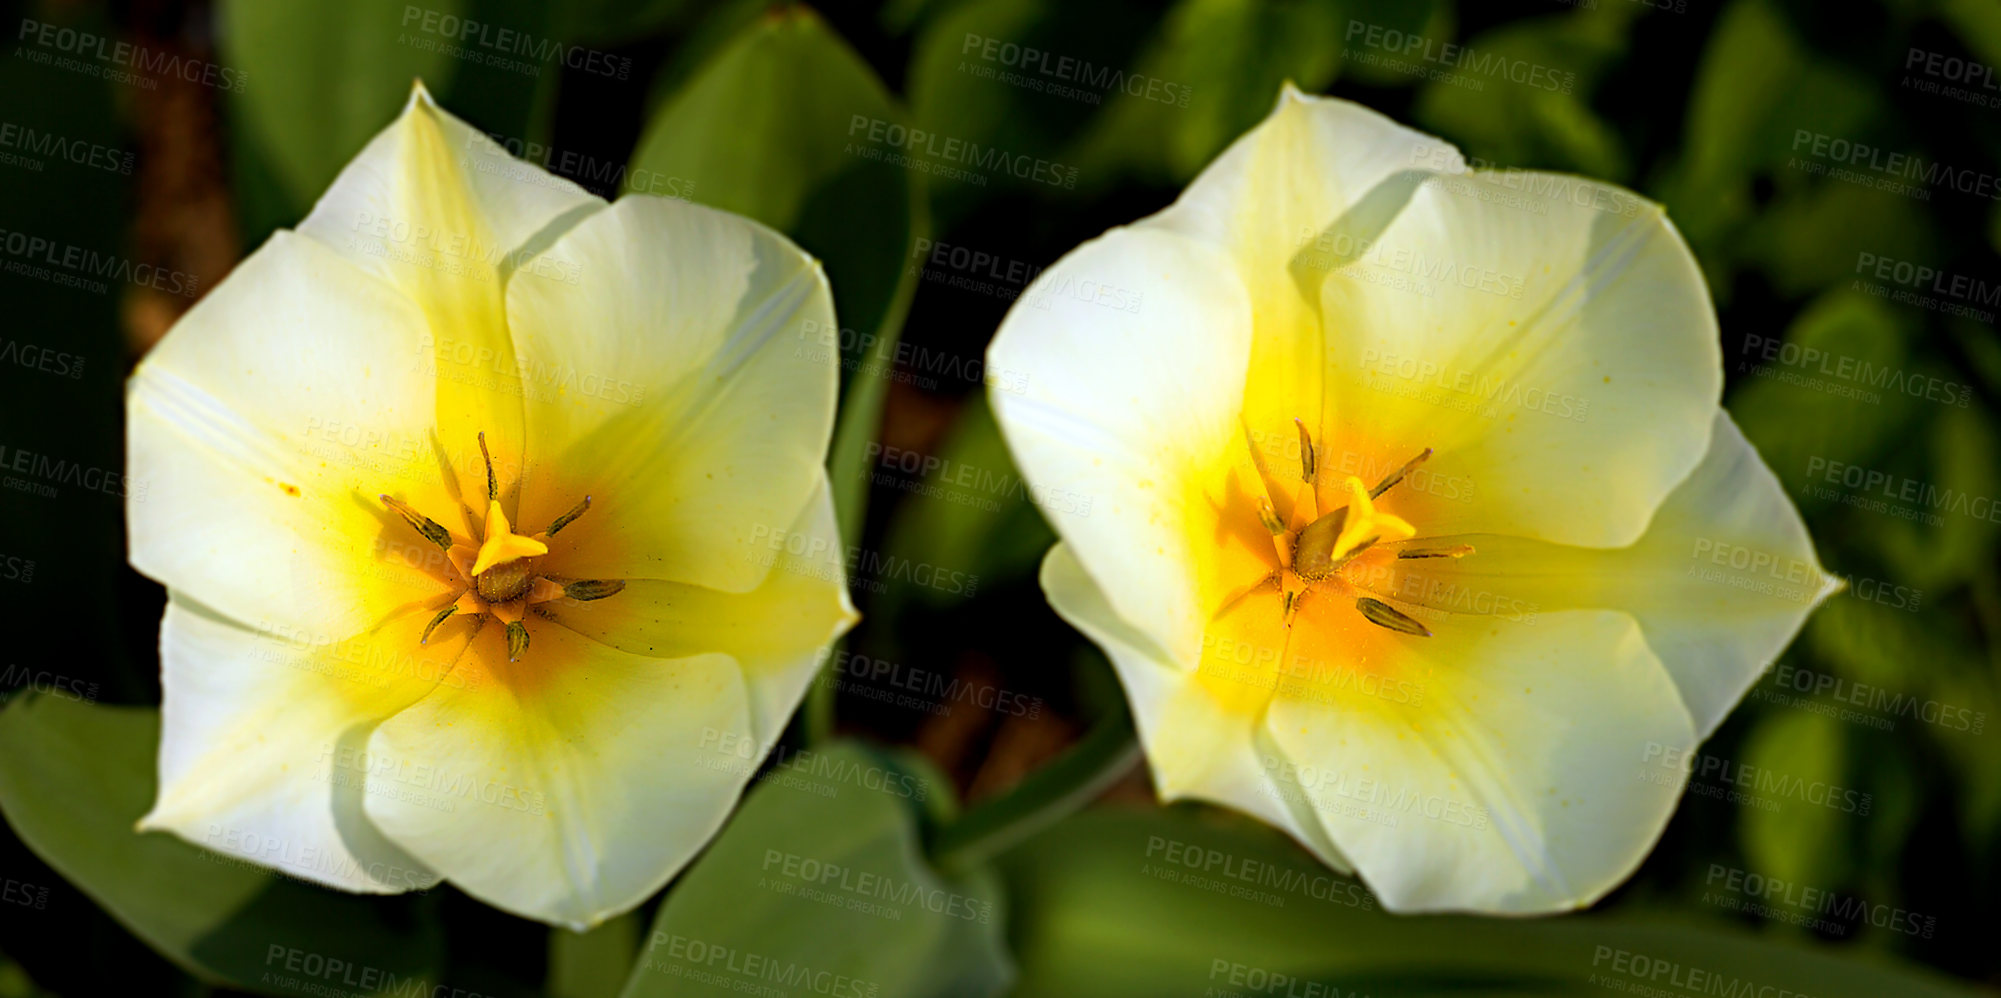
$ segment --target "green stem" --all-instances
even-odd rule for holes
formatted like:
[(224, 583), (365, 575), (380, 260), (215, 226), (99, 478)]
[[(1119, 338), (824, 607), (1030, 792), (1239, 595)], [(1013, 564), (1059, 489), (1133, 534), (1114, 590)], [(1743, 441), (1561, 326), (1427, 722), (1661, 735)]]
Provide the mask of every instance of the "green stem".
[(1129, 770), (1141, 755), (1129, 713), (1121, 699), (1114, 714), (1101, 720), (1086, 737), (1054, 762), (1034, 772), (1004, 794), (971, 807), (957, 821), (941, 830), (932, 843), (933, 864), (948, 876), (964, 872), (1015, 845), (1089, 803)]

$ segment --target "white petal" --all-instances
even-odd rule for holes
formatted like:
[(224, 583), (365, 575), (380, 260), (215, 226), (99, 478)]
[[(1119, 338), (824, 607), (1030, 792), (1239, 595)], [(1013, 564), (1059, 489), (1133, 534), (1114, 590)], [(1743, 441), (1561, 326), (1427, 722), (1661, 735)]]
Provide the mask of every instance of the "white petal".
[[(501, 476), (511, 480), (523, 464), (521, 411), (522, 379), (502, 304), (503, 281), (557, 231), (605, 205), (571, 182), (510, 158), (495, 141), (438, 107), (419, 84), (401, 116), (374, 139), (344, 169), (298, 229), (405, 292), (426, 314), (430, 329), (381, 361), (386, 364), (420, 364), (438, 377), (436, 427), (452, 452), (472, 451), (477, 433), (486, 432)], [(477, 498), (484, 488), (484, 467), (477, 462), (458, 462), (463, 492)], [(540, 272), (576, 274), (575, 262), (548, 258), (539, 264)]]
[(1105, 651), (1124, 687), (1159, 795), (1163, 800), (1198, 799), (1235, 808), (1281, 828), (1338, 870), (1351, 873), (1353, 869), (1314, 817), (1297, 788), (1276, 782), (1276, 754), (1263, 745), (1264, 735), (1243, 715), (1218, 711), (1186, 669), (1178, 668), (1143, 634), (1121, 620), (1065, 544), (1052, 546), (1041, 566), (1041, 584), (1053, 609)]
[(772, 572), (755, 591), (740, 594), (657, 580), (635, 580), (614, 597), (588, 602), (557, 600), (544, 606), (552, 620), (623, 651), (647, 657), (678, 658), (710, 652), (727, 653), (742, 670), (750, 701), (752, 731), (760, 745), (774, 744), (811, 681), (826, 660), (827, 647), (859, 619), (847, 595), (838, 529), (830, 494), (824, 483), (788, 531), (758, 549), (759, 556), (771, 558)]
[(989, 367), (1022, 372), (1023, 392), (992, 394), (992, 405), (1015, 460), (1035, 487), (1088, 497), (1089, 517), (1059, 517), (1054, 525), (1118, 613), (1179, 659), (1195, 655), (1208, 608), (1190, 567), (1209, 559), (1212, 542), (1193, 525), (1214, 520), (1212, 491), (1245, 445), (1237, 418), (1248, 357), (1251, 306), (1223, 254), (1182, 236), (1139, 229), (1118, 229), (1080, 247), (1038, 276), (1002, 325), (989, 351)]
[(444, 584), (422, 566), (446, 571), (441, 553), (385, 508), (377, 495), (394, 494), (445, 522), (458, 505), (444, 490), (431, 430), (433, 385), (404, 348), (424, 328), (422, 314), (393, 288), (309, 239), (280, 231), (184, 317), (136, 369), (128, 395), (129, 474), (135, 483), (127, 506), (132, 562), (141, 572), (247, 625), (291, 628), (329, 641), (369, 629), (397, 605), (444, 592)]
[(1465, 618), (1444, 621), (1426, 639), (1383, 630), (1367, 639), (1429, 671), (1426, 695), (1417, 705), (1358, 699), (1336, 708), (1299, 699), (1274, 700), (1267, 721), (1272, 739), (1295, 768), (1289, 778), (1314, 798), (1322, 824), (1387, 909), (1406, 912), (1462, 910), (1527, 914), (1581, 907), (1599, 898), (1629, 875), (1649, 851), (1679, 799), (1685, 773), (1647, 763), (1663, 757), (1680, 758), (1696, 740), (1670, 680), (1630, 618), (1618, 613), (1578, 611), (1545, 615), (1527, 623)]
[[(1582, 545), (1619, 546), (1636, 540), (1663, 498), (1704, 455), (1722, 384), (1720, 345), (1713, 309), (1696, 262), (1659, 207), (1615, 188), (1571, 177), (1473, 174), (1427, 181), (1359, 259), (1332, 271), (1322, 288), (1321, 307), (1329, 332), (1330, 440), (1360, 441), (1398, 460), (1433, 447), (1430, 475), (1469, 482), (1476, 496), (1465, 502), (1439, 501), (1422, 493), (1399, 493), (1397, 512), (1427, 535), (1473, 532), (1513, 534)], [(1336, 241), (1336, 255), (1359, 248)]]
[(744, 683), (732, 660), (718, 653), (668, 660), (624, 653), (555, 624), (530, 620), (531, 645), (520, 662), (509, 664), (501, 627), (483, 627), (460, 666), (483, 678), (463, 689), (446, 685), (378, 727), (366, 746), (370, 768), (397, 776), (371, 780), (364, 804), (368, 816), (389, 837), (473, 896), (516, 914), (581, 930), (637, 905), (672, 877), (720, 827), (766, 747), (753, 745)]
[(508, 312), (528, 378), (528, 425), (536, 469), (522, 495), (519, 522), (539, 530), (590, 491), (599, 505), (576, 529), (579, 548), (565, 557), (564, 571), (581, 576), (665, 579), (746, 593), (764, 578), (770, 564), (747, 556), (791, 526), (819, 482), (834, 415), (839, 350), (830, 292), (818, 263), (776, 232), (738, 216), (674, 200), (634, 196), (585, 220), (559, 238), (545, 255), (577, 263), (577, 283), (535, 273), (532, 262), (508, 284)]
[(1814, 608), (1841, 585), (1819, 565), (1810, 536), (1780, 482), (1723, 410), (1715, 413), (1711, 447), (1701, 464), (1669, 495), (1641, 540), (1622, 549), (1584, 549), (1508, 537), (1469, 536), (1447, 540), (1473, 544), (1477, 553), (1464, 558), (1405, 561), (1387, 594), (1478, 612), (1534, 613), (1541, 610), (1593, 607), (1625, 610), (1637, 618), (1650, 646), (1673, 677), (1700, 735), (1706, 738), (1796, 634)]
[(422, 615), (397, 622), (377, 635), (345, 636), (336, 643), (288, 633), (257, 633), (177, 596), (170, 600), (161, 631), (163, 700), (158, 799), (139, 827), (166, 830), (203, 847), (316, 882), (357, 892), (392, 893), (431, 887), (440, 878), (424, 864), (387, 839), (364, 817), (361, 801), (366, 773), (355, 762), (373, 727), (448, 677), (464, 642), (416, 643)]

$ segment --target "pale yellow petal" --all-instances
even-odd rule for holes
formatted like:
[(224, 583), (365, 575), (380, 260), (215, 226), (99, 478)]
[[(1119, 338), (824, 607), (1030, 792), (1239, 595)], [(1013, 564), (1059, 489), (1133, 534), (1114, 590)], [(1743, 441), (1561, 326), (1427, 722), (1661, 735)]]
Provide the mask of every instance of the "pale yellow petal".
[(441, 552), (385, 507), (377, 496), (388, 492), (445, 522), (456, 506), (443, 488), (432, 422), (433, 381), (415, 368), (406, 346), (423, 331), (423, 315), (392, 287), (310, 239), (280, 231), (189, 312), (139, 365), (129, 384), (127, 427), (132, 495), (128, 502), (131, 562), (143, 573), (248, 626), (281, 627), (331, 640), (370, 629), (397, 606), (443, 593), (450, 570)]
[(1383, 593), (1466, 614), (1499, 613), (1516, 617), (1563, 609), (1593, 607), (1625, 610), (1637, 618), (1649, 645), (1673, 677), (1701, 735), (1706, 737), (1799, 631), (1810, 612), (1840, 584), (1819, 565), (1811, 538), (1784, 488), (1724, 411), (1715, 413), (1711, 447), (1701, 464), (1668, 496), (1643, 537), (1624, 549), (1586, 549), (1509, 537), (1469, 535), (1444, 541), (1471, 544), (1478, 553), (1461, 559), (1401, 560), (1394, 575), (1381, 579)]
[(522, 376), (503, 307), (503, 284), (517, 269), (527, 279), (563, 282), (579, 279), (576, 263), (552, 258), (522, 268), (548, 235), (605, 204), (569, 181), (511, 159), (494, 140), (440, 108), (419, 84), (401, 115), (348, 164), (298, 229), (402, 290), (425, 313), (428, 329), (381, 359), (382, 364), (417, 366), (437, 379), (435, 428), (453, 455), (462, 493), (476, 510), (484, 505), (484, 469), (475, 452), (475, 434), (486, 432), (502, 479), (512, 482), (522, 467), (525, 444), (521, 412)]
[(1290, 781), (1312, 799), (1323, 827), (1388, 910), (1407, 912), (1460, 910), (1528, 914), (1583, 907), (1621, 883), (1649, 852), (1681, 795), (1684, 772), (1651, 764), (1664, 757), (1685, 758), (1696, 737), (1670, 679), (1629, 616), (1610, 612), (1570, 611), (1517, 623), (1491, 617), (1442, 621), (1426, 639), (1363, 624), (1345, 634), (1295, 627), (1296, 654), (1321, 661), (1372, 661), (1426, 674), (1425, 695), (1416, 703), (1353, 697), (1337, 707), (1300, 698), (1274, 699), (1265, 723), (1291, 768)]
[(1243, 285), (1221, 252), (1184, 236), (1142, 229), (1118, 229), (1080, 247), (1040, 274), (1001, 326), (988, 353), (990, 369), (1021, 372), (1022, 392), (991, 392), (992, 406), (1015, 461), (1036, 488), (1087, 498), (1088, 516), (1055, 516), (1052, 524), (1121, 616), (1178, 658), (1193, 658), (1211, 602), (1191, 568), (1217, 557), (1213, 527), (1233, 463), (1247, 447), (1237, 416), (1248, 358), (1251, 312)]
[(707, 654), (672, 660), (631, 655), (547, 621), (528, 621), (533, 643), (520, 662), (509, 664), (501, 627), (481, 629), (460, 667), (479, 679), (464, 689), (445, 684), (377, 728), (367, 744), (368, 764), (391, 776), (372, 781), (363, 802), (368, 816), (389, 838), (474, 897), (516, 914), (581, 930), (636, 906), (664, 885), (718, 830), (768, 745), (734, 753), (752, 739), (747, 698), (739, 671), (725, 654)]
[(564, 571), (581, 576), (662, 579), (747, 593), (764, 579), (770, 564), (750, 556), (791, 526), (818, 485), (833, 422), (839, 351), (830, 291), (819, 265), (782, 235), (741, 217), (674, 200), (633, 196), (587, 219), (556, 240), (545, 255), (579, 263), (578, 282), (516, 277), (508, 286), (508, 310), (525, 370), (532, 469), (516, 519), (523, 530), (539, 530), (589, 494), (593, 511), (555, 539), (573, 546), (563, 559)]
[(377, 633), (324, 637), (287, 630), (261, 632), (243, 627), (178, 595), (170, 600), (161, 632), (163, 702), (158, 799), (139, 827), (169, 831), (198, 846), (299, 877), (356, 892), (391, 893), (430, 887), (440, 879), (428, 866), (383, 836), (363, 814), (362, 799), (372, 777), (361, 752), (374, 726), (437, 687), (465, 682), (453, 670), (465, 641), (439, 640), (420, 647), (416, 637), (428, 614), (402, 616)]
[(1328, 332), (1331, 412), (1325, 438), (1398, 460), (1433, 447), (1426, 470), (1434, 479), (1466, 482), (1466, 499), (1452, 500), (1418, 491), (1396, 493), (1396, 512), (1426, 535), (1472, 532), (1504, 533), (1590, 546), (1619, 546), (1637, 539), (1663, 498), (1704, 455), (1723, 380), (1715, 315), (1695, 259), (1658, 206), (1618, 189), (1568, 176), (1437, 176), (1422, 185), (1380, 236), (1327, 276), (1320, 301)]

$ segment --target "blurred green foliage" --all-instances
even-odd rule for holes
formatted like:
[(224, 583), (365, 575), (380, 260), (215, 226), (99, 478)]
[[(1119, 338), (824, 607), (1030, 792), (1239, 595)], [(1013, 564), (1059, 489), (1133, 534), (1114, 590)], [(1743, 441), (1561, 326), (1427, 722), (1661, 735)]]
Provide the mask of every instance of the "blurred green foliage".
[[(1934, 523), (1860, 506), (1820, 475), (1829, 461), (1989, 498), (2001, 495), (2001, 355), (1993, 320), (1898, 298), (1872, 259), (2001, 286), (2001, 210), (1989, 199), (1938, 186), (1913, 197), (1828, 176), (1801, 149), (1822, 136), (2001, 175), (2001, 90), (1937, 93), (1932, 55), (2001, 65), (2001, 7), (1986, 0), (1449, 3), (1387, 0), (1105, 0), (897, 0), (875, 9), (647, 0), (421, 0), (238, 2), (180, 8), (177, 41), (249, 74), (250, 87), (211, 94), (236, 228), (248, 247), (301, 218), (334, 174), (400, 108), (417, 76), (456, 114), (609, 196), (650, 175), (686, 183), (672, 192), (781, 228), (825, 262), (838, 299), (846, 389), (833, 466), (845, 534), (856, 543), (976, 579), (958, 592), (900, 582), (856, 589), (867, 623), (851, 637), (855, 652), (947, 674), (976, 666), (1088, 723), (1104, 690), (1094, 652), (1044, 606), (1033, 580), (1054, 513), (1020, 488), (983, 397), (987, 376), (943, 374), (929, 359), (977, 360), (1020, 282), (987, 273), (972, 288), (927, 278), (926, 246), (961, 246), (1033, 272), (1085, 239), (1166, 205), (1204, 164), (1268, 111), (1282, 82), (1349, 97), (1457, 143), (1483, 166), (1570, 171), (1622, 182), (1663, 203), (1702, 264), (1721, 313), (1729, 408), (1803, 510), (1827, 567), (1850, 578), (1704, 751), (1869, 793), (1870, 814), (1745, 808), (1691, 796), (1634, 880), (1592, 914), (1534, 921), (1404, 918), (1328, 903), (1250, 904), (1146, 874), (1148, 843), (1163, 836), (1325, 877), (1279, 835), (1222, 813), (1112, 803), (1069, 820), (948, 886), (994, 904), (995, 924), (916, 926), (744, 890), (769, 850), (837, 850), (859, 869), (940, 884), (923, 851), (949, 814), (875, 794), (811, 795), (767, 778), (713, 846), (656, 904), (583, 936), (519, 923), (452, 895), (364, 901), (221, 863), (174, 839), (129, 833), (149, 798), (156, 713), (23, 695), (0, 715), (0, 804), (13, 830), (0, 852), (8, 875), (53, 887), (55, 899), (0, 940), (0, 995), (270, 990), (249, 940), (287, 934), (495, 994), (688, 993), (633, 968), (658, 932), (800, 947), (791, 957), (897, 986), (886, 994), (980, 994), (1014, 979), (1017, 994), (1198, 993), (1221, 960), (1369, 994), (1595, 994), (1600, 947), (1638, 952), (1820, 995), (1961, 993), (1917, 963), (1988, 986), (2001, 980), (1985, 899), (2001, 890), (2001, 758), (1991, 730), (2001, 703), (2001, 575), (1995, 523), (1947, 511)], [(157, 703), (157, 590), (123, 567), (118, 500), (97, 494), (62, 502), (0, 490), (7, 555), (35, 562), (35, 585), (7, 592), (12, 619), (63, 625), (8, 628), (18, 662), (64, 662), (116, 704)], [(80, 378), (11, 377), (3, 443), (104, 468), (120, 466), (119, 385), (136, 349), (120, 337), (123, 298), (7, 276), (9, 322), (86, 358)], [(110, 253), (137, 253), (127, 220), (142, 204), (136, 179), (110, 172), (60, 169), (17, 179), (0, 226)], [(8, 122), (139, 149), (138, 119), (160, 108), (130, 88), (16, 55), (0, 62)], [(1073, 167), (1074, 184), (932, 176), (855, 152), (859, 117)], [(1934, 919), (1936, 932), (1909, 933), (1859, 921), (1811, 929), (1711, 900), (1719, 867), (1837, 893)], [(505, 26), (528, 37), (589, 46), (631, 68), (624, 76), (543, 63), (533, 73), (466, 56), (411, 26), (412, 11)], [(1004, 79), (990, 40), (1170, 84), (1165, 93), (1063, 92)], [(1452, 42), (1542, 66), (1565, 83), (1550, 89), (1443, 73), (1422, 54)], [(39, 2), (23, 15), (109, 36), (160, 31), (166, 13)], [(886, 742), (918, 740), (922, 718), (846, 697), (842, 726)], [(885, 444), (977, 469), (986, 483), (950, 502), (943, 464), (913, 475), (877, 460)], [(948, 786), (973, 774), (847, 745), (829, 750)], [(1789, 360), (1805, 353), (1947, 390), (1914, 394)], [(1369, 30), (1424, 43), (1408, 53), (1365, 44)], [(1873, 690), (1913, 709), (1871, 707)]]

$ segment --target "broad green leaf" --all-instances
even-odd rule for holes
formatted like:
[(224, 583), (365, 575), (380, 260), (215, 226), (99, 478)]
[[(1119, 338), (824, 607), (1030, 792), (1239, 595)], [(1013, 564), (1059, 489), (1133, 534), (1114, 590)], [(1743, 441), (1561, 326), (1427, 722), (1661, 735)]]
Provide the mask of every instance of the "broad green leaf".
[(1418, 121), (1459, 145), (1471, 158), (1503, 166), (1571, 171), (1613, 181), (1629, 181), (1629, 165), (1617, 135), (1587, 104), (1604, 70), (1621, 58), (1628, 45), (1628, 27), (1641, 8), (1620, 3), (1514, 23), (1476, 36), (1440, 70), (1447, 75), (1424, 84), (1415, 110)]
[(914, 287), (904, 264), (927, 225), (918, 173), (896, 161), (897, 146), (871, 138), (904, 133), (910, 120), (866, 64), (811, 11), (795, 7), (769, 12), (713, 57), (653, 115), (632, 158), (630, 169), (683, 180), (695, 200), (756, 219), (785, 233), (822, 261), (835, 294), (840, 330), (823, 330), (819, 339), (798, 344), (802, 350), (840, 350), (849, 375), (830, 465), (836, 477), (835, 500), (845, 538), (856, 539), (865, 492), (852, 487), (852, 475), (877, 424), (896, 339)]
[(632, 970), (643, 924), (637, 913), (630, 912), (581, 933), (557, 927), (550, 932), (549, 977), (548, 998), (617, 998)]
[(1311, 94), (1325, 89), (1341, 64), (1343, 22), (1333, 5), (1307, 2), (1261, 3), (1250, 0), (1180, 0), (1135, 65), (1140, 77), (1164, 82), (1160, 99), (1129, 99), (1112, 102), (1077, 153), (1081, 172), (1092, 186), (1109, 186), (1117, 173), (1132, 171), (1152, 181), (1185, 183), (1235, 139), (1272, 112), (1283, 83), (1290, 80)]
[(1727, 407), (1799, 506), (1811, 510), (1836, 506), (1850, 490), (1845, 483), (1848, 466), (1869, 467), (1888, 475), (1877, 460), (1917, 414), (1919, 402), (1903, 389), (1919, 373), (1909, 365), (1903, 343), (1910, 319), (1885, 304), (1854, 290), (1832, 291), (1814, 302), (1779, 339), (1772, 330), (1748, 330), (1736, 354), (1724, 356), (1727, 373), (1738, 382)]
[(1777, 811), (1754, 806), (1743, 808), (1739, 831), (1750, 871), (1789, 884), (1829, 891), (1845, 886), (1851, 855), (1846, 834), (1857, 821), (1867, 821), (1877, 807), (1869, 788), (1855, 787), (1849, 778), (1845, 734), (1839, 722), (1815, 712), (1778, 711), (1762, 719), (1741, 750), (1742, 766), (1748, 771), (1814, 788), (1834, 798), (1824, 805), (1813, 799), (1812, 790), (1776, 798)]
[(1014, 910), (1012, 940), (1022, 976), (1016, 993), (1040, 998), (1239, 994), (1485, 998), (1498, 995), (1599, 996), (1615, 993), (1812, 995), (1816, 998), (1944, 998), (1975, 993), (1924, 971), (1726, 930), (1715, 916), (1638, 917), (1593, 913), (1541, 919), (1390, 915), (1352, 881), (1332, 873), (1274, 831), (1225, 815), (1182, 809), (1135, 811), (1105, 808), (1069, 819), (1004, 856), (999, 863)]
[(778, 992), (899, 998), (995, 995), (1008, 986), (1013, 970), (1001, 937), (1007, 918), (997, 882), (987, 870), (949, 879), (932, 870), (922, 857), (917, 823), (920, 807), (944, 807), (945, 777), (918, 759), (894, 761), (853, 744), (836, 744), (783, 757), (758, 784), (722, 833), (670, 892), (645, 939), (624, 998)]
[(296, 217), (303, 215), (350, 159), (401, 111), (415, 79), (421, 79), (436, 93), (443, 93), (460, 63), (450, 54), (460, 40), (446, 33), (449, 26), (466, 24), (467, 0), (430, 0), (419, 6), (395, 0), (300, 0), (285, 3), (227, 0), (219, 13), (219, 40), (223, 63), (242, 74), (229, 90), (235, 116), (260, 155), (267, 160)]
[(322, 987), (362, 992), (423, 985), (427, 994), (442, 958), (437, 927), (419, 916), (424, 909), (422, 898), (371, 899), (290, 880), (226, 855), (209, 852), (164, 833), (139, 834), (133, 827), (154, 800), (159, 718), (154, 708), (94, 706), (57, 695), (21, 699), (0, 712), (0, 812), (30, 849), (160, 954), (205, 980), (266, 994), (306, 994)]
[[(953, 602), (977, 597), (978, 589), (989, 589), (996, 581), (1033, 574), (1056, 537), (1047, 524), (1052, 519), (1089, 516), (1090, 498), (1034, 488), (1015, 467), (984, 397), (976, 392), (961, 409), (957, 424), (935, 454), (921, 456), (883, 451), (863, 472), (898, 484), (905, 492), (884, 542), (884, 555), (964, 573), (982, 581), (972, 594), (927, 586), (898, 585), (926, 602)], [(902, 469), (914, 465), (919, 473), (906, 476)]]

